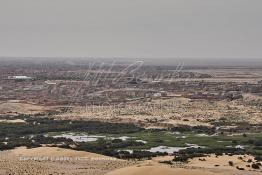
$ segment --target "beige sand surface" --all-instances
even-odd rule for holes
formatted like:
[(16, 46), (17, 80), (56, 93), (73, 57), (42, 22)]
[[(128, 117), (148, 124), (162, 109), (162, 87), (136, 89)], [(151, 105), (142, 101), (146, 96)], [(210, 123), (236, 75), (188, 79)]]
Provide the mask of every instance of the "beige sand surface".
[(150, 102), (141, 104), (127, 105), (123, 107), (111, 106), (98, 106), (76, 107), (70, 112), (57, 115), (54, 117), (62, 119), (74, 119), (93, 120), (115, 122), (122, 122), (139, 124), (146, 128), (151, 127), (167, 127), (180, 125), (199, 126), (197, 125), (207, 126), (211, 126), (210, 121), (220, 121), (221, 117), (229, 123), (235, 122), (262, 123), (262, 116), (261, 109), (246, 105), (241, 100), (229, 102), (225, 100), (212, 102), (204, 100), (191, 101), (186, 98), (175, 97), (170, 99), (153, 100)]
[(43, 147), (39, 148), (27, 149), (25, 147), (21, 147), (10, 151), (1, 152), (0, 157), (0, 175), (102, 175), (108, 172), (112, 171), (116, 169), (134, 165), (136, 162), (125, 161), (97, 154), (81, 151), (77, 151), (59, 148), (53, 147)]
[[(252, 163), (247, 163), (247, 160), (252, 159), (250, 160), (254, 161), (254, 157), (247, 155), (242, 156), (238, 155), (232, 156), (227, 156), (227, 155), (216, 157), (215, 155), (211, 155), (207, 157), (200, 158), (201, 159), (205, 158), (207, 161), (200, 161), (199, 158), (194, 158), (188, 164), (184, 163), (175, 162), (171, 165), (160, 163), (162, 161), (167, 161), (172, 160), (172, 156), (166, 156), (153, 158), (152, 160), (147, 160), (139, 163), (140, 164), (115, 170), (106, 174), (107, 175), (258, 175), (262, 174), (261, 170), (253, 170), (250, 168), (245, 168), (245, 170), (240, 170), (236, 169), (237, 166), (241, 168), (242, 167), (246, 167), (246, 165)], [(228, 160), (234, 161), (234, 166), (229, 166)], [(214, 166), (218, 164), (220, 166)]]
[(4, 120), (0, 120), (0, 123), (25, 123), (27, 122), (21, 119), (17, 119), (13, 120), (2, 119)]
[(106, 174), (107, 175), (223, 175), (219, 173), (217, 173), (210, 172), (203, 170), (195, 170), (187, 169), (175, 168), (171, 168), (167, 166), (161, 165), (155, 165), (153, 166), (136, 166), (128, 167), (116, 170)]
[[(121, 160), (97, 154), (81, 151), (77, 151), (53, 147), (43, 147), (30, 149), (26, 149), (24, 146), (10, 151), (1, 152), (0, 157), (0, 175), (56, 175), (135, 175), (212, 175), (259, 175), (262, 173), (260, 169), (255, 171), (245, 166), (252, 163), (247, 162), (250, 158), (254, 163), (254, 157), (248, 155), (240, 156), (236, 155), (230, 156), (225, 155), (216, 157), (214, 154), (207, 157), (199, 158), (206, 160), (202, 161), (197, 158), (192, 159), (188, 164), (173, 163), (172, 165), (165, 164), (161, 161), (168, 161), (172, 160), (173, 156), (166, 156), (153, 158), (152, 160), (138, 161), (129, 161)], [(27, 157), (31, 158), (44, 156), (49, 157), (63, 157), (61, 158), (69, 157), (73, 158), (78, 157), (85, 159), (69, 159), (63, 160), (59, 159), (47, 160), (30, 159), (26, 160), (20, 157)], [(241, 168), (246, 168), (242, 171), (236, 169), (237, 166)], [(234, 166), (229, 166), (229, 161), (233, 162)]]
[(55, 108), (53, 107), (47, 107), (34, 104), (20, 102), (16, 102), (9, 101), (5, 102), (0, 102), (0, 114), (12, 114), (14, 115), (18, 113), (19, 114), (34, 114), (43, 112), (52, 110)]
[[(231, 156), (227, 155), (219, 156), (216, 157), (216, 156), (212, 154), (212, 155), (205, 157), (191, 159), (188, 165), (188, 166), (194, 168), (210, 169), (214, 169), (217, 171), (222, 171), (226, 172), (232, 170), (237, 170), (237, 167), (246, 169), (244, 171), (240, 171), (241, 173), (245, 172), (246, 174), (250, 173), (257, 174), (262, 174), (262, 170), (255, 170), (250, 167), (247, 167), (247, 165), (251, 166), (255, 161), (253, 156), (247, 155), (235, 155)], [(231, 161), (233, 162), (233, 166), (231, 166), (229, 165), (229, 161)], [(250, 160), (253, 162), (248, 162), (248, 160)], [(202, 160), (205, 159), (205, 161)]]
[(9, 114), (15, 115), (20, 114), (34, 114), (46, 112), (51, 111), (55, 111), (59, 109), (59, 106), (42, 106), (37, 104), (22, 102), (24, 101), (15, 101), (9, 100), (11, 101), (0, 101), (0, 115)]
[(20, 147), (11, 151), (14, 155), (33, 156), (61, 156), (76, 157), (80, 157), (97, 158), (95, 157), (104, 158), (111, 158), (109, 157), (93, 153), (82, 151), (78, 151), (67, 149), (60, 148), (54, 147), (40, 147), (36, 148), (28, 149), (25, 147)]

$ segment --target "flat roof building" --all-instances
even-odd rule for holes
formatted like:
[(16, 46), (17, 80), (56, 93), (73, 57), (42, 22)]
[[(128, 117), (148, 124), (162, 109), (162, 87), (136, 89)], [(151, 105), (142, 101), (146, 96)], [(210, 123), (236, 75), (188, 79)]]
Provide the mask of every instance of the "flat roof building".
[(8, 76), (8, 79), (13, 80), (27, 80), (34, 79), (32, 77), (24, 76)]

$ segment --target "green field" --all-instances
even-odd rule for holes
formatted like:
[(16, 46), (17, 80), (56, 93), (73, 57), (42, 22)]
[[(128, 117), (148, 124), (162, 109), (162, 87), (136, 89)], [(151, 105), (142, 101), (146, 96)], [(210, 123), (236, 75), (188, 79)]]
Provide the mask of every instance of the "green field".
[[(40, 117), (20, 116), (21, 119), (25, 119), (26, 123), (0, 123), (0, 150), (12, 149), (19, 146), (38, 147), (44, 144), (48, 144), (54, 146), (93, 152), (113, 156), (119, 156), (118, 151), (127, 150), (144, 151), (141, 153), (137, 153), (137, 157), (141, 154), (141, 157), (153, 156), (146, 151), (154, 147), (163, 146), (174, 148), (178, 147), (187, 148), (192, 144), (196, 146), (202, 146), (201, 151), (206, 149), (208, 153), (213, 153), (225, 151), (229, 153), (235, 153), (236, 149), (242, 153), (249, 153), (255, 155), (262, 155), (262, 133), (250, 133), (242, 134), (235, 132), (234, 134), (217, 131), (217, 134), (209, 135), (207, 134), (211, 132), (207, 128), (201, 129), (188, 129), (187, 127), (181, 128), (185, 131), (175, 132), (177, 129), (155, 130), (151, 129), (147, 130), (131, 124), (123, 124), (88, 121), (78, 121), (56, 120), (45, 117)], [(100, 136), (97, 140), (85, 142), (77, 141), (70, 138), (61, 138), (63, 137), (53, 138), (58, 135), (70, 133), (76, 136), (80, 134), (84, 136)], [(126, 135), (126, 139), (122, 139), (120, 138)], [(70, 147), (70, 145), (75, 145), (75, 148)], [(197, 152), (201, 149), (194, 148)], [(146, 141), (144, 143), (140, 141)]]
[[(138, 132), (122, 134), (108, 134), (102, 133), (96, 136), (101, 136), (102, 135), (106, 137), (102, 139), (108, 140), (110, 138), (117, 138), (121, 137), (126, 136), (128, 137), (127, 141), (132, 141), (141, 140), (147, 142), (143, 145), (133, 146), (129, 146), (122, 148), (123, 150), (127, 149), (136, 150), (145, 150), (149, 149), (153, 147), (161, 146), (176, 147), (187, 147), (187, 144), (194, 144), (199, 146), (203, 146), (207, 148), (214, 149), (228, 148), (233, 147), (231, 148), (243, 146), (247, 151), (255, 151), (262, 154), (262, 147), (261, 143), (262, 139), (262, 134), (258, 133), (243, 134), (235, 135), (215, 135), (197, 134), (193, 132), (173, 133), (168, 131), (158, 130), (144, 130)], [(62, 133), (50, 133), (50, 135), (58, 135)], [(95, 144), (95, 142), (93, 143), (89, 142), (89, 144)], [(81, 133), (77, 132), (76, 135)]]

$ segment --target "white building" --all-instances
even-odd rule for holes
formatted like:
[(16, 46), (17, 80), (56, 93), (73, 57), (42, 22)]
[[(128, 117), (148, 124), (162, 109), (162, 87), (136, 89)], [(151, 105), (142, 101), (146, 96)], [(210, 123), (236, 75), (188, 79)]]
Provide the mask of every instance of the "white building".
[(34, 79), (32, 77), (24, 76), (8, 76), (8, 79), (13, 80), (27, 80)]

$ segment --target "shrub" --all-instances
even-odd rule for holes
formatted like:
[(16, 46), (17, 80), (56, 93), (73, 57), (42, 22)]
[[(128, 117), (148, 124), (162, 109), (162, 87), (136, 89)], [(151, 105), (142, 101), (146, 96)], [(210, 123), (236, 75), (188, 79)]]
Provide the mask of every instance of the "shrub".
[(253, 169), (260, 169), (260, 166), (256, 163), (255, 163), (251, 165)]

